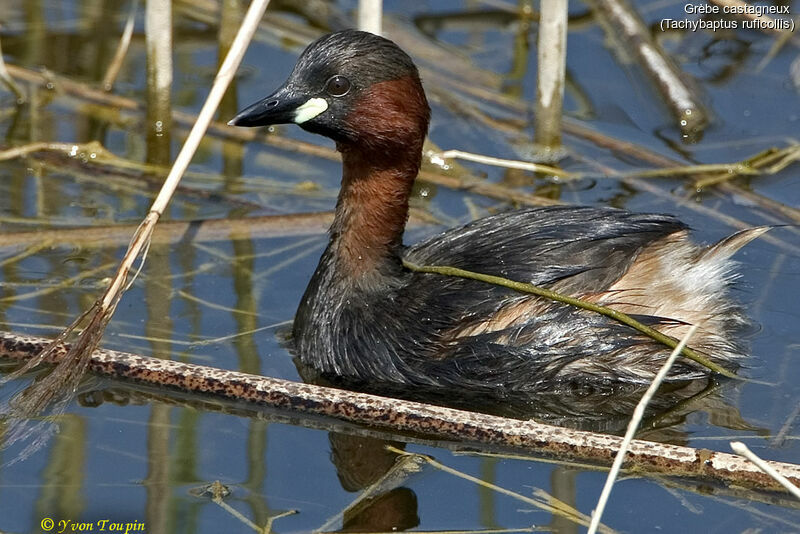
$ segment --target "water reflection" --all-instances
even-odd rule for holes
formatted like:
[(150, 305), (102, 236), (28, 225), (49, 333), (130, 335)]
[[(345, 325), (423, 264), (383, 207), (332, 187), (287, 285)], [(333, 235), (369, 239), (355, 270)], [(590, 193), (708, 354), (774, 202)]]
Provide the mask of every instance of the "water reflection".
[[(408, 436), (388, 439), (366, 429), (322, 421), (317, 418), (271, 411), (265, 412), (255, 407), (220, 402), (214, 398), (157, 391), (132, 385), (125, 387), (115, 386), (107, 389), (87, 391), (80, 396), (81, 406), (97, 408), (105, 403), (127, 406), (149, 405), (151, 414), (148, 424), (148, 477), (143, 484), (152, 487), (147, 496), (148, 524), (167, 525), (174, 515), (174, 484), (196, 483), (207, 468), (202, 460), (206, 449), (197, 443), (199, 427), (205, 413), (220, 412), (245, 418), (246, 476), (237, 484), (247, 495), (235, 490), (235, 502), (246, 503), (256, 524), (262, 524), (275, 514), (263, 492), (271, 473), (266, 462), (267, 454), (266, 437), (271, 424), (289, 422), (328, 431), (330, 461), (341, 489), (354, 496), (338, 513), (328, 517), (320, 528), (326, 532), (340, 527), (340, 532), (380, 532), (411, 529), (422, 524), (420, 510), (423, 506), (415, 489), (419, 472), (426, 468), (416, 455), (399, 455), (414, 438)], [(674, 443), (686, 443), (685, 420), (691, 413), (704, 412), (718, 425), (740, 430), (759, 431), (756, 427), (742, 419), (737, 410), (725, 402), (719, 384), (695, 382), (662, 394), (652, 408), (640, 437)], [(572, 426), (609, 424), (611, 412), (626, 422), (625, 407), (631, 408), (633, 399), (606, 393), (603, 397), (583, 395), (580, 403), (567, 403), (550, 400), (548, 406), (557, 408), (564, 414), (569, 407)], [(566, 465), (555, 467), (550, 474), (550, 493), (556, 498), (577, 508), (579, 504), (575, 478), (581, 470)], [(494, 504), (497, 497), (493, 491), (480, 487), (481, 511), (488, 513), (482, 523), (493, 524)], [(497, 459), (482, 459), (481, 480), (492, 483), (496, 477)], [(572, 519), (553, 516), (551, 526), (570, 533), (577, 527)], [(160, 415), (170, 413), (174, 406), (182, 406), (177, 424)], [(175, 439), (178, 446), (174, 448), (164, 446)], [(88, 436), (77, 440), (89, 447)], [(520, 416), (521, 407), (516, 406), (516, 415)]]
[(419, 525), (416, 494), (410, 489), (402, 486), (405, 479), (419, 470), (419, 466), (410, 464), (405, 457), (400, 457), (386, 447), (391, 446), (400, 449), (404, 448), (404, 443), (331, 432), (329, 438), (331, 449), (331, 460), (336, 469), (337, 476), (343, 489), (349, 492), (364, 492), (357, 501), (348, 506), (341, 515), (342, 532), (375, 532), (410, 529)]
[[(563, 386), (555, 390), (500, 399), (493, 398), (482, 392), (473, 392), (463, 389), (456, 392), (422, 387), (402, 388), (392, 384), (360, 383), (339, 380), (333, 377), (319, 377), (315, 370), (305, 367), (295, 358), (300, 376), (307, 382), (319, 385), (345, 388), (369, 393), (524, 420), (531, 419), (568, 428), (620, 435), (624, 433), (634, 409), (648, 387), (629, 383), (624, 385), (580, 384)], [(688, 439), (680, 429), (689, 415), (695, 412), (706, 412), (722, 427), (753, 431), (757, 428), (745, 422), (729, 399), (735, 383), (729, 381), (721, 382), (716, 379), (700, 379), (695, 381), (663, 384), (647, 407), (641, 429), (647, 429), (650, 440), (680, 444), (688, 443)]]

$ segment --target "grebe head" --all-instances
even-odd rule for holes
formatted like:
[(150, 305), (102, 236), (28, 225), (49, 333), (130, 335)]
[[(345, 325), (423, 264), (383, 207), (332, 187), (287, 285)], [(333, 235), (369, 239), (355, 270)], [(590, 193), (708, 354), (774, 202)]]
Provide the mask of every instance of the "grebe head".
[(411, 150), (420, 149), (428, 127), (429, 109), (417, 70), (410, 57), (391, 41), (367, 32), (346, 30), (324, 36), (308, 46), (299, 59), (287, 81), (274, 93), (240, 112), (229, 124), (240, 126), (261, 126), (285, 123), (296, 123), (304, 129), (334, 139), (339, 150), (345, 152), (354, 148), (387, 152), (398, 149)]

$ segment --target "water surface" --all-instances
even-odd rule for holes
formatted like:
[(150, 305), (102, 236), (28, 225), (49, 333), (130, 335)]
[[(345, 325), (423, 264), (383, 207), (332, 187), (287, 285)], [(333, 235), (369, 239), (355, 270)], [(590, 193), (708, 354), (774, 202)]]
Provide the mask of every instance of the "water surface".
[[(248, 532), (248, 527), (195, 490), (218, 479), (233, 492), (225, 501), (260, 526), (287, 509), (299, 512), (274, 522), (275, 532), (305, 532), (321, 527), (354, 531), (519, 529), (532, 526), (572, 533), (584, 528), (429, 465), (377, 487), (365, 507), (337, 516), (396, 462), (376, 439), (295, 424), (270, 414), (244, 416), (93, 379), (58, 422), (59, 433), (27, 460), (0, 468), (0, 529), (9, 532), (39, 532), (43, 518), (140, 523), (150, 532)], [(566, 106), (570, 122), (684, 165), (738, 161), (769, 148), (790, 145), (800, 123), (797, 79), (790, 74), (798, 49), (791, 42), (758, 70), (776, 38), (751, 31), (653, 33), (697, 84), (714, 120), (698, 142), (689, 145), (641, 69), (618, 58), (583, 4), (572, 4)], [(179, 240), (152, 247), (145, 269), (120, 304), (103, 340), (104, 347), (294, 380), (300, 379), (282, 337), (326, 241), (321, 231), (313, 235)], [(532, 99), (535, 92), (535, 24), (525, 33), (509, 2), (385, 2), (389, 35), (411, 40), (434, 111), (430, 140), (440, 147), (516, 159), (530, 153)], [(800, 258), (796, 231), (784, 227), (738, 253), (742, 274), (733, 292), (754, 322), (746, 382), (726, 383), (671, 410), (641, 436), (727, 452), (730, 439), (742, 440), (766, 459), (800, 461), (796, 418), (800, 395), (799, 340)], [(591, 175), (575, 182), (463, 162), (464, 171), (509, 188), (573, 204), (609, 205), (636, 210), (674, 213), (693, 227), (698, 241), (714, 242), (743, 225), (797, 223), (798, 165), (770, 175), (735, 179), (726, 185), (695, 192), (685, 177), (622, 179), (616, 174), (654, 166), (629, 152), (567, 133), (564, 169)], [(301, 143), (288, 150), (260, 140), (244, 141), (215, 132), (207, 136), (166, 216), (171, 220), (227, 219), (332, 210), (341, 173), (337, 160), (310, 154)], [(0, 163), (0, 228), (6, 234), (36, 230), (45, 241), (51, 229), (137, 223), (145, 213), (164, 171), (92, 164), (91, 151), (38, 153)], [(0, 93), (5, 147), (41, 141), (97, 142), (127, 162), (154, 162), (156, 138), (143, 110), (147, 99), (144, 25), (140, 7), (132, 44), (112, 93), (138, 105), (138, 110), (90, 99), (78, 92), (31, 82), (29, 104), (17, 108), (10, 92)], [(0, 325), (4, 329), (51, 337), (94, 301), (128, 243), (96, 247), (78, 234), (37, 251), (24, 246), (0, 249)], [(2, 44), (7, 63), (98, 89), (127, 16), (129, 5), (115, 2), (3, 1)], [(800, 518), (794, 507), (765, 505), (761, 496), (683, 481), (630, 477), (616, 485), (603, 522), (620, 531), (711, 532), (796, 531)], [(526, 459), (467, 455), (442, 447), (411, 443), (406, 450), (430, 455), (454, 469), (527, 496), (540, 489), (590, 514), (606, 476), (602, 470)], [(284, 80), (306, 42), (324, 31), (301, 15), (277, 11), (266, 20), (219, 115), (224, 123), (240, 108), (264, 96)], [(173, 110), (194, 115), (201, 106), (216, 69), (219, 50), (217, 4), (175, 3)], [(418, 225), (406, 236), (409, 242), (516, 203), (420, 181), (413, 207), (437, 222)], [(654, 28), (663, 17), (685, 18), (682, 3), (639, 3), (645, 21)], [(279, 127), (274, 135), (331, 149), (331, 143), (292, 127)], [(352, 20), (353, 2), (336, 2), (329, 23)], [(188, 130), (178, 118), (169, 132), (172, 158)], [(478, 88), (495, 99), (469, 96)]]

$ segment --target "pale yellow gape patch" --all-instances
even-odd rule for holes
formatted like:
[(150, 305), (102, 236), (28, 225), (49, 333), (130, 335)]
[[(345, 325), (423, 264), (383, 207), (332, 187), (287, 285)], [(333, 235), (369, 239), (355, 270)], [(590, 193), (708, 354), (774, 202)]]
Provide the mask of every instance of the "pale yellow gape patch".
[(301, 124), (316, 117), (328, 109), (328, 103), (325, 99), (316, 97), (318, 98), (312, 98), (300, 106), (295, 110), (294, 121), (297, 124)]

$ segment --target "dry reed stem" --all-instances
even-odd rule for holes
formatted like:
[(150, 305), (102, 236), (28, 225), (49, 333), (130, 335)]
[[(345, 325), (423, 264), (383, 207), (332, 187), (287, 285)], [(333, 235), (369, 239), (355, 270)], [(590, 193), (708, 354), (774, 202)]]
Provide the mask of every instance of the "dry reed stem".
[(94, 268), (83, 271), (76, 275), (62, 280), (60, 282), (26, 293), (12, 295), (0, 298), (0, 303), (7, 303), (18, 302), (50, 294), (60, 290), (72, 287), (78, 282), (87, 278), (90, 278), (96, 275), (112, 268), (114, 263), (107, 263)]
[(1, 45), (0, 48), (0, 78), (14, 94), (17, 100), (17, 104), (25, 103), (25, 94), (16, 83), (7, 68), (3, 57)]
[[(29, 241), (26, 249), (12, 256), (0, 260), (0, 268), (19, 262), (26, 258), (34, 255), (47, 248), (51, 247), (54, 242), (46, 238), (36, 237)], [(38, 232), (30, 232), (30, 234), (38, 234)], [(3, 233), (0, 233), (0, 237), (2, 237)]]
[(552, 166), (530, 162), (497, 158), (458, 150), (447, 150), (442, 152), (438, 153), (438, 157), (445, 159), (460, 159), (499, 167), (517, 169), (554, 175), (560, 178), (575, 179), (581, 176)]
[[(172, 0), (146, 0), (144, 12), (146, 73), (145, 96), (146, 119), (145, 124), (146, 159), (149, 163), (168, 164), (171, 160), (172, 102), (173, 62), (173, 51), (172, 36), (173, 32), (172, 15)], [(161, 190), (170, 182), (169, 176)]]
[[(695, 187), (699, 188), (720, 183), (739, 176), (748, 176), (771, 175), (781, 171), (800, 158), (800, 145), (792, 145), (781, 149), (769, 149), (769, 158), (763, 157), (763, 152), (741, 161), (726, 163), (661, 167), (656, 169), (644, 169), (612, 174), (616, 178), (673, 178), (677, 176), (719, 172), (720, 174), (700, 179), (695, 182)], [(551, 166), (520, 160), (503, 159), (459, 150), (448, 150), (426, 154), (431, 160), (460, 159), (498, 167), (517, 169), (550, 174), (567, 179), (575, 179), (607, 176), (607, 174), (577, 173), (570, 172)], [(790, 218), (800, 221), (800, 211), (787, 206), (782, 206)], [(783, 213), (777, 206), (772, 206)]]
[(34, 142), (28, 144), (7, 149), (0, 151), (0, 161), (5, 161), (18, 158), (36, 152), (44, 150), (62, 151), (73, 155), (82, 145), (73, 143), (53, 142)]
[[(192, 221), (161, 221), (151, 237), (151, 244), (174, 244), (186, 241), (197, 243), (296, 236), (313, 236), (325, 234), (333, 221), (333, 212), (291, 214), (258, 216), (239, 219), (200, 219)], [(18, 261), (44, 248), (68, 243), (78, 245), (82, 248), (93, 247), (110, 247), (126, 245), (139, 225), (119, 224), (17, 232), (0, 233), (0, 248), (28, 246), (23, 256), (0, 260), (0, 266), (10, 261)], [(407, 228), (419, 228), (432, 223), (431, 218), (424, 213), (412, 208)]]
[(697, 330), (698, 325), (694, 324), (675, 348), (660, 369), (634, 410), (619, 450), (616, 455), (603, 488), (596, 507), (592, 514), (591, 524), (587, 534), (594, 534), (597, 530), (612, 488), (624, 461), (625, 454), (644, 416), (646, 407), (657, 391), (670, 369), (689, 340)]
[(738, 454), (743, 456), (752, 462), (765, 473), (771, 477), (799, 500), (800, 498), (800, 488), (792, 483), (779, 473), (770, 465), (754, 453), (742, 442), (735, 441), (730, 443), (731, 448)]
[(632, 52), (641, 66), (654, 82), (663, 99), (678, 122), (681, 131), (687, 139), (692, 140), (698, 136), (709, 122), (709, 116), (695, 87), (687, 82), (688, 78), (674, 62), (660, 49), (637, 12), (624, 0), (592, 0), (590, 3), (604, 30), (620, 47), (624, 43), (624, 54)]
[[(454, 440), (469, 444), (481, 444), (492, 449), (515, 450), (607, 465), (620, 448), (621, 437), (550, 426), (532, 421), (523, 421), (414, 402), (301, 383), (108, 350), (95, 350), (88, 359), (89, 370), (98, 375), (116, 379), (131, 380), (144, 387), (155, 387), (166, 394), (170, 391), (202, 395), (262, 408), (273, 407), (291, 412), (331, 417), (340, 421), (398, 433), (411, 433), (443, 440)], [(782, 487), (751, 463), (737, 455), (633, 439), (629, 448), (625, 469), (635, 469), (638, 474), (659, 474), (773, 491), (783, 491)], [(45, 355), (48, 363), (58, 363), (68, 356), (69, 347), (51, 340), (0, 332), (0, 356), (28, 362), (49, 345), (53, 349)], [(800, 484), (800, 465), (777, 462), (768, 462), (793, 483)]]
[(357, 18), (357, 29), (378, 35), (382, 35), (382, 6), (383, 0), (359, 0)]
[[(670, 168), (691, 170), (691, 166), (685, 166), (673, 159), (656, 153), (644, 147), (608, 136), (567, 118), (562, 125), (565, 132), (592, 143), (598, 147), (625, 154), (641, 161), (665, 168), (663, 173), (657, 170), (643, 172), (668, 176)], [(752, 191), (733, 184), (721, 184), (717, 186), (723, 191), (742, 196), (770, 212), (777, 212), (793, 221), (800, 221), (800, 211)], [(605, 168), (602, 175), (618, 178), (630, 186), (640, 188), (674, 202), (675, 197), (636, 179), (637, 171), (622, 174), (611, 168)], [(743, 229), (748, 226), (739, 220), (704, 207), (694, 202), (679, 203), (688, 208), (716, 218), (735, 228)], [(776, 172), (789, 163), (788, 158), (797, 145), (792, 145), (784, 149), (771, 149), (770, 152), (787, 152), (783, 160), (776, 163), (782, 167), (768, 167), (767, 173)], [(792, 250), (796, 250), (793, 246), (773, 236), (764, 238), (771, 243)], [(524, 109), (504, 96), (501, 102), (499, 99), (496, 103), (520, 111)], [(723, 181), (718, 174), (708, 177), (713, 182)], [(724, 180), (728, 180), (738, 175), (725, 172)], [(729, 170), (729, 165), (723, 163), (722, 169)]]
[(740, 162), (735, 168), (727, 169), (721, 169), (722, 173), (700, 178), (694, 181), (693, 188), (699, 189), (726, 182), (742, 174), (762, 174), (771, 175), (781, 171), (800, 158), (800, 144), (795, 144), (779, 149), (773, 147), (765, 150)]
[[(294, 47), (309, 43), (322, 35), (323, 31), (318, 28), (328, 27), (327, 21), (316, 25), (310, 22), (321, 9), (312, 9), (314, 5), (328, 5), (328, 1), (306, 0), (299, 2), (292, 0), (291, 3), (304, 20), (298, 20), (293, 17), (286, 17), (279, 14), (280, 6), (274, 11), (266, 12), (253, 37), (253, 41), (271, 46)], [(217, 0), (174, 0), (172, 4), (182, 17), (200, 22), (205, 25), (211, 30), (219, 30), (223, 16), (221, 12), (226, 9), (226, 2)], [(353, 26), (349, 17), (347, 23), (343, 28)]]
[[(40, 84), (76, 97), (115, 109), (141, 111), (140, 105), (131, 99), (98, 91), (84, 84), (46, 72), (42, 73), (14, 65), (7, 65), (12, 76), (27, 82)], [(424, 170), (420, 178), (435, 184), (454, 189), (466, 190), (492, 198), (528, 205), (551, 205), (559, 202), (529, 194), (520, 193), (505, 187), (470, 178), (463, 179)], [(602, 148), (622, 153), (639, 160), (663, 167), (680, 166), (679, 162), (636, 144), (607, 136), (573, 120), (566, 119), (563, 124), (564, 131)], [(281, 149), (333, 160), (338, 158), (336, 152), (329, 148), (284, 138), (277, 135), (265, 135), (259, 131), (228, 127), (219, 121), (210, 126), (209, 133), (226, 138), (242, 141), (259, 141)], [(518, 114), (526, 109), (524, 103), (487, 90), (482, 92), (481, 96)], [(729, 191), (747, 196), (753, 202), (774, 211), (771, 206), (775, 201), (732, 184)], [(713, 210), (706, 209), (702, 212), (737, 228), (747, 227), (741, 221)], [(626, 183), (635, 187), (640, 184), (643, 189), (675, 202), (674, 197), (657, 191), (646, 183), (623, 177)], [(180, 124), (191, 124), (197, 117), (189, 113), (173, 111), (173, 119)], [(787, 248), (787, 243), (772, 236), (766, 236), (768, 242)], [(687, 208), (697, 210), (703, 207), (694, 202), (682, 204)], [(474, 89), (474, 86), (458, 86), (461, 91)], [(446, 83), (443, 77), (438, 77), (440, 83)], [(607, 173), (614, 174), (613, 169), (606, 169)], [(446, 65), (452, 65), (452, 61), (448, 61)], [(430, 72), (426, 79), (431, 79)]]
[(3, 436), (9, 438), (6, 445), (28, 436), (24, 428), (28, 419), (40, 413), (55, 400), (62, 403), (73, 395), (103, 334), (123, 293), (137, 275), (129, 276), (137, 258), (144, 262), (154, 227), (167, 205), (211, 121), (228, 85), (233, 78), (250, 40), (270, 0), (253, 0), (247, 12), (231, 48), (222, 65), (195, 123), (150, 211), (133, 236), (130, 246), (117, 271), (102, 297), (96, 301), (92, 307), (62, 332), (56, 340), (20, 370), (6, 377), (4, 381), (19, 376), (32, 366), (51, 355), (71, 333), (75, 329), (85, 321), (84, 329), (61, 362), (47, 374), (10, 401), (6, 415), (12, 426)]
[(499, 93), (504, 86), (505, 76), (491, 70), (478, 67), (471, 59), (463, 54), (454, 53), (452, 49), (442, 46), (423, 35), (412, 25), (396, 20), (392, 17), (385, 17), (383, 21), (384, 35), (391, 39), (401, 48), (423, 65), (421, 71), (424, 80), (432, 70), (425, 68), (425, 64), (432, 66), (440, 72), (444, 71), (451, 80), (459, 80), (469, 86), (481, 86), (493, 89)]
[[(514, 190), (504, 186), (487, 182), (472, 176), (452, 176), (424, 169), (419, 173), (419, 178), (430, 183), (456, 190), (464, 190), (490, 198), (532, 206), (561, 204), (561, 202), (527, 193)], [(66, 93), (104, 106), (138, 112), (142, 111), (141, 106), (134, 100), (96, 90), (84, 84), (49, 74), (45, 74), (14, 65), (8, 65), (13, 75), (26, 81), (42, 84), (52, 84), (56, 90), (62, 90)], [(212, 122), (207, 132), (220, 137), (246, 142), (261, 142), (280, 149), (304, 154), (329, 160), (338, 160), (340, 156), (334, 149), (257, 131), (228, 126), (222, 122)], [(179, 124), (189, 125), (198, 118), (194, 114), (173, 110), (173, 119)], [(46, 149), (48, 144), (43, 144), (41, 149)]]
[[(555, 498), (549, 495), (536, 499), (528, 497), (457, 470), (441, 463), (429, 456), (404, 451), (388, 445), (387, 449), (399, 455), (407, 457), (417, 457), (433, 467), (447, 473), (471, 482), (496, 492), (513, 498), (551, 514), (557, 515), (578, 525), (589, 526), (590, 518), (562, 501), (557, 501), (555, 505), (548, 501)], [(608, 533), (615, 532), (603, 524), (601, 531)]]
[[(644, 191), (664, 200), (675, 204), (679, 206), (696, 212), (702, 215), (722, 222), (738, 230), (742, 230), (753, 227), (737, 218), (687, 198), (676, 198), (672, 193), (654, 185), (649, 181), (623, 177), (619, 177), (622, 182), (632, 188)], [(800, 253), (800, 247), (777, 237), (768, 234), (763, 236), (761, 240), (795, 253)], [(757, 205), (763, 206), (775, 202), (758, 195), (753, 194), (747, 198)], [(594, 163), (595, 166), (612, 176), (618, 177), (615, 170), (604, 165)], [(743, 189), (735, 187), (736, 194), (745, 194)], [(674, 165), (671, 160), (666, 160), (668, 165)], [(654, 154), (654, 159), (662, 157)]]
[(264, 527), (260, 527), (252, 521), (223, 500), (230, 494), (230, 490), (219, 481), (215, 481), (207, 486), (203, 492), (210, 495), (212, 501), (239, 521), (254, 531), (260, 534), (272, 534), (272, 526), (275, 520), (298, 513), (298, 510), (290, 510), (268, 517)]
[[(314, 533), (324, 532), (331, 528), (348, 514), (355, 515), (364, 501), (400, 486), (412, 475), (421, 471), (422, 464), (426, 459), (420, 455), (412, 454), (404, 454), (389, 469), (374, 482), (358, 494), (358, 496), (344, 508), (331, 517), (321, 526), (313, 530)], [(387, 447), (391, 450), (398, 451), (399, 449)]]
[[(421, 434), (400, 433), (387, 429), (376, 429), (367, 424), (359, 425), (334, 419), (263, 408), (256, 404), (246, 404), (225, 401), (213, 396), (187, 395), (161, 388), (122, 382), (116, 382), (101, 390), (106, 394), (130, 404), (140, 405), (150, 403), (250, 419), (260, 422), (298, 426), (308, 429), (388, 441), (393, 441), (449, 451), (454, 456), (481, 456), (510, 459), (584, 470), (609, 471), (610, 460), (603, 463), (576, 462), (558, 458), (554, 455), (548, 456), (526, 454), (522, 451), (499, 453), (500, 447), (463, 444), (459, 441), (438, 439)], [(711, 498), (722, 504), (743, 509), (742, 502), (767, 504), (772, 507), (781, 507), (795, 510), (800, 508), (800, 503), (790, 494), (781, 490), (774, 492), (754, 491), (738, 484), (712, 485), (702, 480), (671, 477), (653, 474), (645, 475), (634, 465), (626, 471), (626, 479), (652, 480), (665, 487), (676, 491), (693, 493), (704, 498)], [(790, 525), (794, 524), (774, 515), (760, 513), (757, 508), (751, 506), (747, 509), (756, 515)], [(0, 367), (12, 368), (14, 360), (4, 360), (0, 350)], [(554, 499), (548, 495), (539, 495), (537, 489), (533, 488), (534, 496)], [(754, 435), (746, 437), (755, 440), (764, 439)], [(732, 436), (723, 436), (718, 439), (730, 439)], [(148, 344), (143, 351), (152, 349)]]
[(121, 68), (129, 47), (133, 33), (138, 5), (138, 0), (131, 0), (131, 5), (124, 29), (113, 58), (103, 79), (101, 86), (105, 91), (111, 91)]
[(224, 502), (224, 498), (230, 494), (230, 490), (219, 481), (215, 481), (208, 487), (207, 491), (211, 496), (211, 500), (220, 507), (239, 521), (251, 529), (258, 533), (262, 532), (261, 528), (230, 505)]
[(537, 92), (535, 106), (535, 143), (545, 149), (555, 149), (561, 145), (561, 123), (566, 69), (568, 5), (567, 0), (550, 0), (540, 3), (540, 12), (538, 28), (538, 40), (537, 53), (538, 61)]
[[(790, 40), (794, 37), (794, 33), (790, 31), (784, 31), (773, 43), (769, 50), (759, 62), (752, 73), (757, 74), (761, 72), (778, 54)], [(800, 21), (800, 17), (795, 17), (794, 21), (795, 27)]]
[(760, 215), (771, 224), (781, 225), (786, 223), (787, 221), (796, 224), (785, 226), (786, 230), (798, 234), (798, 227), (796, 223), (800, 223), (800, 209), (788, 205), (773, 199), (735, 185), (730, 183), (722, 183), (716, 187), (722, 193), (728, 194), (734, 197), (740, 197), (748, 201), (761, 208), (763, 211)]
[[(448, 77), (460, 80), (473, 86), (477, 84), (498, 90), (503, 87), (504, 77), (495, 72), (478, 67), (468, 57), (458, 54), (421, 34), (416, 28), (404, 22), (395, 21), (392, 17), (385, 17), (382, 21), (383, 30), (382, 34), (390, 38), (421, 63), (435, 65), (438, 70), (446, 72)], [(321, 36), (321, 31), (304, 25), (294, 24), (289, 18), (268, 12), (254, 37), (256, 41), (273, 46), (286, 46), (286, 42), (303, 46)], [(318, 28), (328, 27), (333, 31), (352, 27), (351, 17), (338, 10), (335, 3), (327, 2), (320, 4), (328, 8), (327, 16), (316, 2), (297, 2), (293, 7)], [(219, 20), (219, 10), (223, 8), (220, 2), (213, 0), (178, 0), (174, 5), (188, 16), (200, 20), (209, 25), (217, 24)], [(424, 79), (428, 79), (429, 71), (423, 67), (421, 71)]]
[(287, 511), (279, 513), (273, 516), (269, 516), (266, 523), (261, 532), (264, 534), (272, 534), (273, 531), (272, 528), (273, 523), (278, 519), (299, 513), (298, 510), (287, 510)]
[(782, 445), (800, 413), (800, 402), (794, 401), (795, 407), (785, 421), (778, 432), (770, 441), (770, 447), (778, 447)]
[[(0, 151), (0, 161), (20, 157), (31, 157), (44, 166), (51, 168), (56, 172), (69, 175), (79, 180), (97, 183), (107, 188), (120, 190), (133, 195), (146, 195), (150, 198), (150, 191), (163, 183), (160, 177), (168, 173), (171, 167), (131, 160), (120, 157), (108, 150), (95, 140), (85, 143), (73, 143), (35, 142)], [(182, 195), (206, 200), (212, 198), (238, 207), (265, 210), (265, 206), (222, 191), (179, 185), (177, 189)], [(183, 176), (219, 183), (219, 176), (208, 173), (187, 172)], [(286, 194), (303, 195), (304, 191), (285, 187)], [(89, 172), (81, 172), (83, 166), (96, 165), (100, 168), (91, 167)]]

